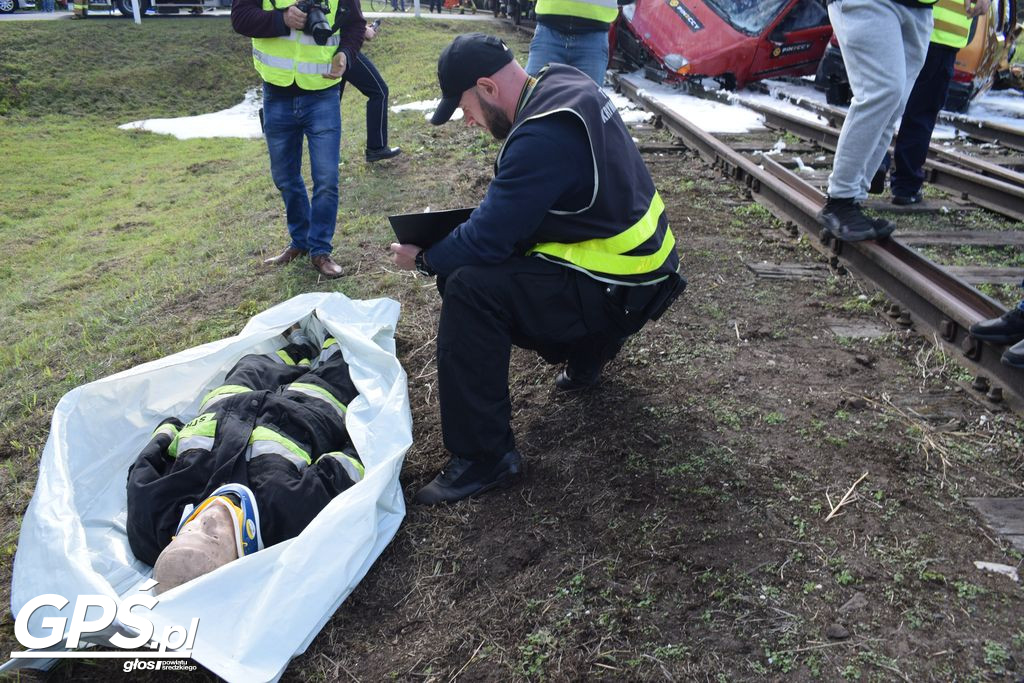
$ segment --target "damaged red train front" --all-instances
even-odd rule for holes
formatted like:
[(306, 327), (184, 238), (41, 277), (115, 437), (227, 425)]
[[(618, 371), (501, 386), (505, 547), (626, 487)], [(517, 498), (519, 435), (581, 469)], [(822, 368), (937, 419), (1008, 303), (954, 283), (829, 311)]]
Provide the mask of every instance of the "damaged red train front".
[(699, 76), (715, 77), (727, 88), (741, 87), (747, 82), (770, 77), (813, 74), (832, 34), (823, 0), (638, 0), (633, 4), (624, 6), (616, 31), (616, 44), (627, 66), (646, 68), (648, 76), (661, 80), (676, 80)]

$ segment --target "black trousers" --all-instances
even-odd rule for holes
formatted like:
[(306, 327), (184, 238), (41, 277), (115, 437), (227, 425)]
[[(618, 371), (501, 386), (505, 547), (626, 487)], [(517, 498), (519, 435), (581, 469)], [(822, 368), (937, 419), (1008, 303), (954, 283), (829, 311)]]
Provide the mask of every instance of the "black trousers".
[(388, 146), (387, 106), (389, 93), (387, 84), (371, 60), (364, 54), (360, 52), (353, 64), (349, 65), (341, 83), (340, 94), (343, 98), (346, 83), (350, 83), (367, 98), (366, 109), (366, 150), (375, 150)]
[[(439, 396), (444, 444), (453, 455), (474, 460), (495, 460), (516, 447), (510, 424), (511, 403), (507, 378), (512, 345), (536, 351), (551, 364), (566, 361), (586, 367), (613, 357), (627, 336), (641, 328), (647, 318), (632, 319), (623, 310), (616, 295), (607, 293), (607, 285), (570, 268), (535, 257), (518, 257), (497, 265), (465, 266), (437, 282), (443, 299), (437, 345)], [(643, 287), (653, 294), (657, 286)]]
[(894, 145), (893, 159), (894, 163), (891, 181), (892, 194), (898, 196), (911, 196), (920, 191), (925, 177), (923, 168), (937, 117), (945, 101), (953, 75), (957, 50), (952, 47), (930, 43), (925, 62), (914, 84), (902, 117), (898, 133)]

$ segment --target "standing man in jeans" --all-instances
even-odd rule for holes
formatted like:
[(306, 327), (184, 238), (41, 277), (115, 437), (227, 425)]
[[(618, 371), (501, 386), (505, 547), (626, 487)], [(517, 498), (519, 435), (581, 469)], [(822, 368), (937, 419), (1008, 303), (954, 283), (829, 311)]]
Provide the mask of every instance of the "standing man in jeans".
[(559, 63), (574, 66), (602, 87), (609, 60), (609, 45), (608, 34), (610, 25), (617, 17), (619, 4), (630, 4), (633, 0), (621, 2), (614, 0), (538, 0), (535, 7), (536, 25), (534, 36), (531, 42), (526, 70), (529, 75), (536, 76), (544, 66), (550, 63)]
[[(272, 177), (284, 200), (290, 243), (280, 254), (264, 261), (268, 265), (283, 265), (309, 253), (314, 268), (325, 277), (334, 278), (343, 273), (331, 257), (332, 241), (337, 221), (339, 148), (341, 132), (338, 85), (349, 64), (354, 62), (363, 42), (366, 25), (358, 0), (327, 0), (324, 20), (332, 31), (321, 46), (312, 32), (313, 26), (307, 26), (307, 14), (296, 7), (293, 0), (233, 0), (231, 18), (234, 31), (252, 38), (253, 63), (263, 81), (264, 131), (270, 157)], [(311, 202), (301, 172), (303, 136), (308, 141), (314, 195)]]
[(832, 172), (829, 178), (827, 203), (819, 215), (819, 220), (826, 231), (842, 241), (860, 241), (889, 236), (895, 226), (883, 219), (871, 219), (863, 213), (860, 204), (867, 196), (871, 180), (882, 161), (907, 98), (924, 62), (933, 26), (932, 7), (936, 0), (832, 0), (828, 7), (829, 16), (843, 55), (853, 98), (838, 141)]

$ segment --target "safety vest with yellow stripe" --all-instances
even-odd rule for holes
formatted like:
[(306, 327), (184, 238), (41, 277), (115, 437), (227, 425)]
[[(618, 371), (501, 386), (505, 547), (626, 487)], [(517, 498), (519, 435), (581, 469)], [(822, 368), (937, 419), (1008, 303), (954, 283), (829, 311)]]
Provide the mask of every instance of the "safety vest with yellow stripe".
[(938, 0), (933, 7), (934, 25), (931, 42), (959, 49), (968, 45), (971, 29), (974, 19), (967, 16), (964, 7), (963, 0)]
[(581, 173), (593, 173), (593, 193), (589, 205), (575, 211), (549, 210), (534, 236), (537, 242), (526, 252), (578, 270), (601, 281), (626, 285), (653, 284), (675, 275), (679, 262), (674, 248), (675, 240), (669, 227), (664, 206), (637, 148), (611, 100), (591, 81), (573, 67), (553, 63), (544, 69), (517, 113), (513, 127), (497, 157), (494, 173), (499, 174), (504, 151), (528, 122), (550, 115), (568, 113), (578, 118), (587, 132), (593, 165)]
[(615, 22), (618, 12), (618, 5), (616, 0), (538, 0), (535, 6), (535, 14), (540, 15), (562, 15), (590, 19), (607, 23)]
[[(284, 87), (294, 84), (305, 90), (322, 90), (339, 83), (341, 79), (326, 79), (321, 75), (328, 72), (340, 41), (339, 33), (333, 33), (324, 46), (317, 45), (313, 36), (292, 28), (289, 35), (271, 38), (252, 38), (252, 49), (254, 66), (264, 81), (271, 84)], [(335, 27), (340, 0), (325, 0), (331, 12), (325, 16), (328, 23)], [(263, 0), (262, 5), (265, 12), (285, 8), (293, 4), (295, 0), (285, 0), (276, 6), (269, 0)]]

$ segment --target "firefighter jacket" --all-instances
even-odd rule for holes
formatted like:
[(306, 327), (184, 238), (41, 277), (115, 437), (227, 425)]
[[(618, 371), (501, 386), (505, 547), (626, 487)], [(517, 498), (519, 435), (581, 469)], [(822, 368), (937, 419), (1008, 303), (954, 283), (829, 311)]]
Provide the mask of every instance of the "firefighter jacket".
[(186, 515), (224, 484), (240, 484), (252, 490), (259, 507), (258, 517), (263, 544), (268, 546), (296, 536), (333, 497), (362, 478), (362, 467), (356, 458), (345, 430), (344, 415), (347, 405), (357, 394), (340, 351), (312, 372), (280, 351), (278, 355), (252, 355), (243, 357), (227, 377), (226, 384), (208, 393), (201, 402), (200, 415), (186, 424), (174, 418), (164, 419), (129, 471), (127, 487), (128, 507), (127, 530), (131, 549), (138, 559), (152, 566)]
[(584, 272), (595, 279), (616, 284), (652, 284), (675, 276), (679, 263), (674, 247), (675, 240), (668, 223), (663, 202), (637, 149), (614, 104), (602, 90), (575, 68), (554, 64), (545, 68), (519, 108), (512, 128), (495, 161), (495, 174), (499, 173), (505, 148), (530, 121), (557, 114), (575, 116), (586, 131), (592, 156), (592, 166), (579, 171), (593, 174), (594, 192), (590, 204), (579, 211), (549, 210), (534, 234), (535, 243), (525, 252)]

